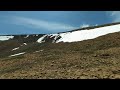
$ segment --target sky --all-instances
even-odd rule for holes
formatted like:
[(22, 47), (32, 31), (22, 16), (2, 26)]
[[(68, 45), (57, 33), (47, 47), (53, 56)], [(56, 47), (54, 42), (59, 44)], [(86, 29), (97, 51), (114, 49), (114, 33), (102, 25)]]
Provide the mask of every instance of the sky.
[(98, 25), (115, 22), (120, 22), (120, 11), (0, 11), (0, 35), (17, 34), (46, 34), (62, 32), (68, 31), (76, 29), (83, 27), (93, 26), (94, 25)]

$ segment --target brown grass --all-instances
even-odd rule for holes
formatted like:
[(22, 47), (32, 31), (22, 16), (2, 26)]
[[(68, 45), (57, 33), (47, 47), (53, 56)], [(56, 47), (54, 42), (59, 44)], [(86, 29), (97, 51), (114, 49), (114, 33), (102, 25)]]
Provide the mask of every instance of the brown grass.
[[(69, 78), (76, 79), (115, 79), (120, 78), (120, 43), (119, 45), (120, 39), (120, 33), (113, 33), (115, 34), (111, 34), (97, 38), (93, 40), (88, 40), (80, 42), (70, 43), (59, 43), (57, 44), (53, 43), (49, 43), (36, 45), (36, 47), (33, 45), (30, 46), (31, 50), (30, 51), (32, 52), (21, 56), (0, 58), (0, 78), (3, 79), (14, 79), (12, 78), (19, 79), (71, 79)], [(34, 53), (35, 51), (36, 50), (44, 50), (39, 52)], [(34, 50), (33, 48), (34, 46)], [(33, 49), (33, 53), (32, 51)]]

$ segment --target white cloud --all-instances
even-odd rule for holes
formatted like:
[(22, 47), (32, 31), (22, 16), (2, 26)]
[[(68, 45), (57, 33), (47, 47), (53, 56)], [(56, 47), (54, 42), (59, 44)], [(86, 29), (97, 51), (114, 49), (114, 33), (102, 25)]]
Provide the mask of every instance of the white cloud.
[(111, 17), (113, 22), (120, 22), (120, 11), (107, 11), (107, 12)]
[(32, 28), (42, 29), (46, 29), (50, 31), (64, 30), (62, 31), (67, 30), (77, 29), (79, 27), (76, 27), (69, 25), (61, 23), (55, 22), (46, 21), (42, 20), (38, 19), (40, 20), (29, 18), (16, 16), (12, 16), (10, 20), (10, 23), (13, 24), (20, 25)]
[(120, 14), (120, 11), (111, 11), (111, 16), (115, 16)]
[(89, 25), (88, 24), (84, 24), (80, 26), (80, 28), (89, 27)]

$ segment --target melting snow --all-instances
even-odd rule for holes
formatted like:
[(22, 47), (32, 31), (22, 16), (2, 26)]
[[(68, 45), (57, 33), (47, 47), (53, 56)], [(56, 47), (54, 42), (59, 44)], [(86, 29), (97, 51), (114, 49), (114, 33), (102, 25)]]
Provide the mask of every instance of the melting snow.
[(47, 36), (50, 36), (50, 38), (58, 36), (60, 34), (50, 34)]
[(26, 53), (24, 52), (16, 54), (13, 55), (8, 56), (11, 57), (21, 55)]
[(42, 37), (37, 40), (37, 42), (41, 43), (46, 41), (41, 41), (48, 35), (43, 35)]
[(28, 38), (30, 36), (28, 35), (25, 37), (23, 38)]
[(22, 45), (19, 46), (27, 45), (27, 43), (23, 43)]
[[(116, 25), (108, 26), (97, 28), (96, 28), (88, 30), (86, 28), (86, 30), (72, 31), (74, 32), (61, 33), (57, 35), (55, 34), (51, 34), (52, 36), (50, 37), (55, 36), (54, 40), (56, 38), (57, 38), (58, 35), (62, 37), (60, 39), (56, 41), (56, 43), (61, 42), (74, 42), (86, 40), (91, 39), (97, 38), (97, 37), (105, 35), (111, 33), (119, 32), (120, 30), (120, 24)], [(37, 42), (42, 43), (42, 39), (43, 40), (45, 36), (46, 36), (48, 35), (44, 35), (44, 36), (37, 40)]]
[(14, 38), (14, 36), (0, 36), (0, 41), (3, 41), (8, 40)]
[(25, 45), (27, 45), (27, 43), (22, 43)]
[(59, 34), (46, 34), (48, 35), (44, 35), (36, 41), (39, 43), (46, 42), (44, 41), (43, 41), (46, 36), (49, 36), (51, 38), (55, 37), (53, 41), (54, 44), (55, 40), (59, 37)]
[(37, 52), (42, 52), (44, 50), (40, 50), (38, 51), (34, 51)]
[(19, 47), (12, 49), (12, 51), (19, 49)]

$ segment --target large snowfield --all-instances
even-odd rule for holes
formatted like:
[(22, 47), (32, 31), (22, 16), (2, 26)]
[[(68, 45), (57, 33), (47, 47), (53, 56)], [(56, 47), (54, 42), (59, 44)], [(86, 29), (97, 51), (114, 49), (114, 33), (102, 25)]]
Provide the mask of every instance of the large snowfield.
[[(111, 33), (119, 32), (120, 30), (120, 24), (117, 25), (114, 25), (108, 26), (97, 28), (87, 30), (86, 28), (86, 30), (82, 30), (70, 32), (63, 33), (57, 34), (48, 34), (48, 36), (53, 35), (51, 36), (55, 36), (54, 40), (56, 37), (58, 37), (58, 35), (62, 37), (60, 39), (56, 41), (56, 43), (63, 42), (74, 42), (86, 40), (91, 39), (97, 38), (97, 37), (105, 35)], [(42, 41), (45, 37), (47, 35), (44, 35), (44, 36), (38, 39), (37, 42), (42, 43)]]

